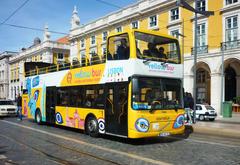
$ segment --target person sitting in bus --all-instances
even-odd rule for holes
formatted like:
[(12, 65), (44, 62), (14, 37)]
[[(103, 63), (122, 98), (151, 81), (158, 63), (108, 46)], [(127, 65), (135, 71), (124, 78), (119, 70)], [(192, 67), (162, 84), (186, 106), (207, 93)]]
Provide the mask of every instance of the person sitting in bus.
[(145, 101), (149, 104), (147, 105), (151, 105), (151, 104), (153, 100), (153, 91), (150, 89), (146, 91), (145, 96)]
[(159, 52), (158, 51), (155, 44), (153, 43), (148, 43), (148, 50), (144, 50), (143, 52), (144, 56), (154, 57), (158, 57)]
[(128, 59), (130, 55), (129, 46), (127, 45), (127, 41), (125, 38), (120, 41), (122, 43), (118, 46), (117, 51), (117, 53), (114, 58), (116, 60)]
[(161, 58), (165, 58), (166, 60), (167, 57), (165, 53), (164, 54), (164, 49), (165, 48), (161, 47), (159, 49), (159, 56), (157, 57)]
[(85, 106), (87, 107), (91, 107), (92, 105), (92, 99), (90, 95), (88, 95), (85, 101)]

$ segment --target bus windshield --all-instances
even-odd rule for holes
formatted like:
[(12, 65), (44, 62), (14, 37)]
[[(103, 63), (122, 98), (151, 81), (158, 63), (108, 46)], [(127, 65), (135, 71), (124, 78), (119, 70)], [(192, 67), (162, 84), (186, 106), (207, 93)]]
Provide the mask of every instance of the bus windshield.
[(138, 110), (144, 110), (163, 109), (175, 109), (182, 108), (183, 106), (182, 95), (182, 91), (181, 80), (164, 78), (133, 78), (133, 86), (132, 101), (132, 105), (133, 109)]
[(135, 32), (135, 39), (137, 48), (136, 49), (137, 53), (137, 57), (140, 59), (149, 59), (153, 61), (160, 61), (164, 62), (173, 63), (179, 64), (181, 62), (180, 57), (180, 52), (179, 48), (178, 41), (177, 39), (168, 38), (161, 36), (154, 35), (140, 32)]

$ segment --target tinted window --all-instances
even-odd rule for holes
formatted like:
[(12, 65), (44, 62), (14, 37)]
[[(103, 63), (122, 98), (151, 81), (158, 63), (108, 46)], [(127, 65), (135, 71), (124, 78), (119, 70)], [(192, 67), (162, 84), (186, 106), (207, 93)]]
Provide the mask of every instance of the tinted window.
[(95, 86), (82, 86), (66, 87), (62, 87), (57, 89), (57, 105), (60, 106), (76, 107), (95, 108), (104, 108), (104, 91), (103, 86), (99, 86), (93, 85)]
[(58, 88), (57, 91), (57, 105), (62, 106), (69, 106), (69, 95), (68, 88), (66, 87), (62, 88)]
[(177, 64), (181, 62), (180, 55), (180, 51), (179, 47), (178, 40), (161, 36), (154, 35), (145, 33), (137, 32), (135, 32), (135, 38), (137, 49), (137, 57), (141, 59), (150, 59), (153, 61), (161, 61), (171, 63), (177, 63)]
[(133, 92), (132, 99), (133, 109), (149, 110), (152, 109), (167, 109), (182, 108), (182, 98), (181, 81), (179, 80), (174, 79), (158, 78), (145, 78), (139, 77), (141, 78), (134, 78), (133, 81)]
[(202, 110), (202, 107), (200, 106), (196, 106), (197, 111), (198, 110)]
[(129, 59), (130, 53), (129, 43), (129, 39), (127, 34), (121, 34), (123, 35), (114, 36), (109, 38), (108, 50), (107, 57), (108, 60), (122, 60)]
[(216, 110), (214, 108), (208, 105), (205, 106), (207, 110)]

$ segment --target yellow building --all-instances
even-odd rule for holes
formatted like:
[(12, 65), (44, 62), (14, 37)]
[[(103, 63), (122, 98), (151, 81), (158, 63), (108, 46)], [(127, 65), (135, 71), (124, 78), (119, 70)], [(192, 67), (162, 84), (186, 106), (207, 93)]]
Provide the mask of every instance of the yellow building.
[(21, 93), (21, 91), (25, 83), (24, 72), (24, 63), (27, 62), (41, 62), (59, 64), (64, 63), (68, 63), (69, 61), (70, 48), (68, 40), (68, 37), (64, 37), (59, 39), (56, 41), (51, 41), (50, 38), (50, 33), (48, 32), (48, 28), (46, 25), (44, 33), (43, 42), (41, 42), (41, 41), (38, 37), (34, 39), (34, 41), (33, 45), (28, 48), (23, 48), (22, 51), (17, 54), (13, 56), (9, 59), (9, 71), (10, 75), (9, 82), (9, 99), (15, 100), (17, 94)]
[[(77, 58), (81, 64), (81, 59), (86, 58), (91, 62), (91, 54), (97, 54), (101, 59), (106, 51), (106, 39), (107, 35), (133, 28), (156, 30), (165, 33), (172, 35), (179, 38), (184, 58), (184, 83), (185, 91), (193, 93), (193, 57), (192, 53), (194, 49), (194, 14), (187, 10), (176, 6), (176, 0), (141, 0), (120, 10), (100, 18), (87, 24), (80, 26), (80, 20), (76, 8), (74, 9), (71, 22), (72, 26), (70, 33), (71, 53), (70, 57), (71, 61)], [(197, 52), (198, 52), (197, 67), (197, 100), (199, 103), (206, 102), (214, 106), (220, 114), (221, 89), (223, 88), (224, 100), (233, 100), (235, 96), (240, 96), (240, 30), (239, 26), (240, 22), (240, 0), (199, 0), (197, 5), (198, 10), (207, 11), (214, 11), (214, 16), (207, 17), (200, 15), (198, 17), (198, 35), (197, 39), (198, 43)], [(221, 85), (221, 69), (222, 63), (221, 58), (224, 53), (225, 85)], [(190, 5), (195, 6), (194, 0), (187, 0)], [(186, 37), (181, 37), (181, 34)]]

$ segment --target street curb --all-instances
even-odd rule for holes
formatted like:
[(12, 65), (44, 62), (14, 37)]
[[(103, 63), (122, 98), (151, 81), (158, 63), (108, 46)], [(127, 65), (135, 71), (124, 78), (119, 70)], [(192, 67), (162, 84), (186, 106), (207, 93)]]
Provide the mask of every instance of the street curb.
[(195, 133), (206, 134), (216, 136), (222, 136), (227, 137), (236, 138), (240, 139), (240, 131), (238, 130), (231, 129), (221, 128), (216, 128), (206, 127), (193, 125), (193, 132)]

